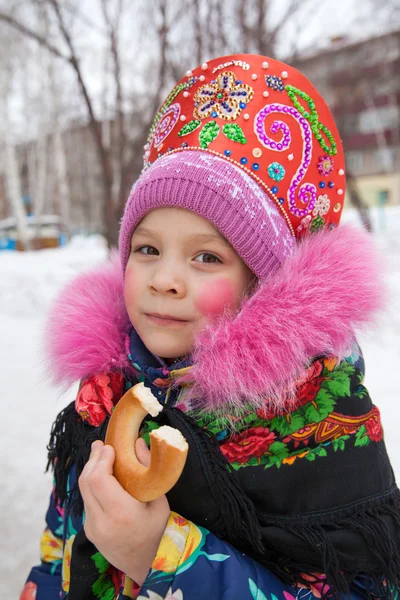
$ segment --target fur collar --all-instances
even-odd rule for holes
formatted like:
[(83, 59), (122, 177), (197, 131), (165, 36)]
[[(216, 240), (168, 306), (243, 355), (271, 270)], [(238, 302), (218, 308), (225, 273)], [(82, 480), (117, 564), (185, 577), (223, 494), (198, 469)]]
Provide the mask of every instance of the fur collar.
[[(274, 406), (282, 405), (282, 397), (288, 398), (295, 381), (313, 357), (330, 354), (343, 358), (354, 343), (355, 332), (370, 325), (385, 302), (382, 269), (370, 235), (363, 231), (347, 226), (342, 226), (335, 231), (315, 234), (302, 242), (294, 256), (287, 260), (280, 270), (261, 284), (235, 317), (223, 316), (198, 335), (193, 355), (194, 365), (191, 374), (195, 381), (193, 393), (202, 397), (207, 408), (216, 409), (227, 405), (240, 406), (246, 400), (258, 406), (268, 398)], [(115, 251), (109, 262), (99, 269), (80, 275), (62, 291), (51, 312), (46, 329), (46, 347), (50, 372), (54, 382), (67, 386), (87, 375), (104, 371), (127, 369), (129, 365), (126, 354), (126, 340), (130, 325), (123, 301), (123, 279), (118, 255)]]

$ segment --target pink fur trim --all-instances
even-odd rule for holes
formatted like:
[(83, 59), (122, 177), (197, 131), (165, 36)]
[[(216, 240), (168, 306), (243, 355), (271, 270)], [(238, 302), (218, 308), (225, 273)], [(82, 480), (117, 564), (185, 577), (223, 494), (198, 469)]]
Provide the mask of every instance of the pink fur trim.
[(286, 261), (282, 268), (259, 288), (233, 320), (226, 317), (206, 328), (198, 337), (194, 354), (194, 366), (195, 387), (192, 395), (200, 394), (208, 408), (217, 409), (228, 403), (233, 407), (242, 405), (244, 398), (250, 399), (252, 404), (262, 405), (268, 397), (270, 404), (280, 405), (295, 381), (311, 358), (324, 354), (331, 354), (343, 358), (354, 342), (354, 331), (370, 324), (377, 311), (384, 305), (385, 298), (379, 261), (369, 233), (343, 225), (335, 231), (315, 234), (301, 243), (295, 255)]
[(118, 252), (113, 252), (110, 261), (102, 267), (80, 275), (61, 292), (51, 312), (45, 334), (47, 361), (54, 383), (68, 385), (90, 374), (111, 370), (126, 368), (129, 364), (126, 354), (124, 340), (130, 326), (129, 319), (124, 306), (123, 285), (123, 278)]
[[(282, 405), (282, 398), (287, 400), (291, 385), (313, 357), (326, 353), (343, 357), (354, 343), (354, 331), (370, 325), (385, 300), (382, 272), (371, 236), (365, 232), (343, 225), (335, 231), (316, 234), (300, 244), (295, 255), (286, 261), (281, 269), (262, 284), (233, 319), (227, 315), (210, 325), (198, 335), (194, 352), (194, 368), (195, 384), (192, 395), (202, 397), (206, 408), (217, 409), (227, 405), (233, 407), (242, 405), (244, 399), (256, 405), (264, 403), (267, 397), (273, 405)], [(109, 263), (97, 270), (80, 276), (62, 292), (52, 312), (47, 330), (47, 340), (49, 363), (54, 381), (68, 385), (90, 374), (129, 367), (125, 349), (126, 336), (130, 326), (123, 302), (123, 286), (121, 266), (115, 255)]]

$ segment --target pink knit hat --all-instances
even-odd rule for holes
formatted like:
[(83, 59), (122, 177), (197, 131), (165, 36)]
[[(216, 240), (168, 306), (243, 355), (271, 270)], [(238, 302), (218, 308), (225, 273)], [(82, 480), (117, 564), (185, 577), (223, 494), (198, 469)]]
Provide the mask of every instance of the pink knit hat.
[(132, 190), (126, 206), (120, 229), (119, 244), (123, 269), (125, 270), (130, 253), (131, 236), (135, 228), (144, 216), (153, 209), (164, 207), (178, 207), (192, 211), (213, 223), (257, 277), (262, 279), (278, 269), (285, 259), (292, 254), (296, 246), (296, 242), (278, 209), (258, 184), (245, 172), (222, 158), (204, 152), (188, 150), (184, 152), (171, 154), (159, 159), (140, 176)]

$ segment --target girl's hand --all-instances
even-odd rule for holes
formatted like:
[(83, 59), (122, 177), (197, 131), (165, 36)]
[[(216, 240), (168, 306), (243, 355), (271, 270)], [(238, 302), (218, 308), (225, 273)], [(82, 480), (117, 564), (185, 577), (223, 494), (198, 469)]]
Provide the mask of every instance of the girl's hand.
[[(170, 511), (167, 499), (165, 495), (152, 502), (145, 504), (136, 500), (125, 491), (113, 475), (113, 465), (115, 458), (114, 448), (99, 441), (92, 443), (91, 455), (79, 479), (79, 487), (84, 501), (85, 517), (84, 529), (87, 537), (112, 565), (123, 572), (141, 586), (146, 578), (157, 551), (169, 517)], [(137, 439), (136, 450), (139, 461), (147, 467), (150, 462), (150, 453), (143, 439)]]

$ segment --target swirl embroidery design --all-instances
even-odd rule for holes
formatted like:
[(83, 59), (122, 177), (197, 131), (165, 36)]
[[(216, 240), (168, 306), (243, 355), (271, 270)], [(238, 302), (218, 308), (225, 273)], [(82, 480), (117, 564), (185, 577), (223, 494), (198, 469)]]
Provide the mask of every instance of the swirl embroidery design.
[[(263, 146), (271, 150), (278, 152), (286, 151), (290, 147), (292, 139), (290, 129), (288, 125), (279, 119), (275, 120), (270, 127), (270, 132), (275, 135), (281, 130), (282, 134), (280, 141), (272, 140), (267, 134), (265, 128), (265, 120), (272, 114), (282, 114), (289, 115), (297, 121), (301, 129), (301, 133), (303, 141), (302, 155), (301, 162), (291, 182), (288, 193), (288, 202), (290, 212), (296, 216), (303, 217), (312, 212), (315, 206), (317, 197), (317, 191), (315, 185), (306, 182), (302, 183), (311, 161), (312, 149), (312, 131), (308, 122), (296, 108), (276, 103), (265, 106), (256, 116), (254, 122), (254, 129), (258, 139)], [(298, 208), (299, 200), (306, 208)]]

